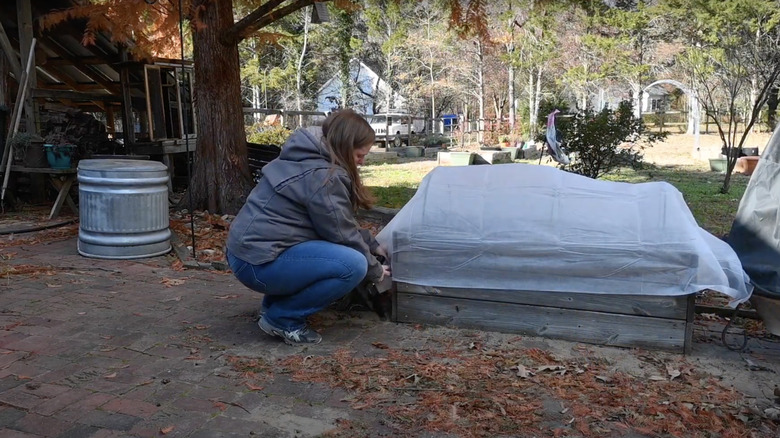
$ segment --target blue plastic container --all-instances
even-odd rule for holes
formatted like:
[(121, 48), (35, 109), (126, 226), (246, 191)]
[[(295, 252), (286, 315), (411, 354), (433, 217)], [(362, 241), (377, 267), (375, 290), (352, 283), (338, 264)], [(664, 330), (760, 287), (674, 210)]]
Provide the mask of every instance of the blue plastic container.
[(44, 144), (43, 146), (46, 153), (47, 160), (51, 168), (56, 169), (69, 169), (72, 167), (71, 158), (76, 149), (76, 145), (59, 145), (57, 146), (49, 144)]

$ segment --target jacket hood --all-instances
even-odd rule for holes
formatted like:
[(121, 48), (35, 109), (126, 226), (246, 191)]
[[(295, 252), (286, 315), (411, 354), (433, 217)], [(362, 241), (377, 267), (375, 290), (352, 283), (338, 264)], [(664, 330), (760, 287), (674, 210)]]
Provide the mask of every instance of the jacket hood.
[(324, 159), (330, 163), (331, 157), (330, 152), (322, 141), (323, 134), (320, 127), (315, 126), (296, 130), (288, 139), (284, 144), (279, 158), (286, 161), (299, 162), (310, 160), (320, 160)]
[(284, 182), (295, 178), (314, 169), (332, 168), (330, 152), (322, 141), (322, 131), (320, 127), (310, 127), (303, 129), (298, 129), (290, 136), (283, 146), (279, 157), (262, 168), (263, 178), (267, 178), (271, 185), (275, 187)]

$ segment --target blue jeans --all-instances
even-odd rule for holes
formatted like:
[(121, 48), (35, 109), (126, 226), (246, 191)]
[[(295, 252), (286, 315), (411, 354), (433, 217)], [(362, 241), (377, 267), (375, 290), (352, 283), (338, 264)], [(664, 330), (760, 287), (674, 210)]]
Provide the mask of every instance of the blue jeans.
[(358, 251), (348, 247), (321, 240), (302, 242), (282, 252), (274, 261), (259, 265), (253, 265), (235, 257), (228, 250), (227, 260), (236, 278), (248, 288), (264, 294), (263, 305), (265, 309), (264, 317), (274, 327), (288, 331), (301, 329), (305, 326), (307, 317), (323, 309), (333, 302), (344, 296), (357, 286), (366, 276), (368, 264), (364, 255)]

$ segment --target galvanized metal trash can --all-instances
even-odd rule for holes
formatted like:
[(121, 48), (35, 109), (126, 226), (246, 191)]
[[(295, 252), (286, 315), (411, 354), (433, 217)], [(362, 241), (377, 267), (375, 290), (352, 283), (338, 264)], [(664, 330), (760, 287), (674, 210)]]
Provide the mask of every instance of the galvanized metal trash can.
[(168, 203), (168, 178), (167, 167), (160, 162), (122, 159), (88, 159), (79, 161), (77, 173), (79, 188), (79, 204), (80, 218), (78, 242), (78, 251), (82, 256), (107, 259), (129, 259), (155, 256), (167, 253), (171, 250)]

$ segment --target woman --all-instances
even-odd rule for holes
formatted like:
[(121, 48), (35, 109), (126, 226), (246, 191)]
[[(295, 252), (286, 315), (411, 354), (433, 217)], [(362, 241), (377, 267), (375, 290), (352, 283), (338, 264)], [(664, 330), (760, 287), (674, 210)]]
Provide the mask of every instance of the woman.
[(373, 200), (368, 190), (361, 182), (357, 166), (362, 164), (375, 140), (374, 131), (364, 119), (352, 110), (343, 109), (328, 116), (322, 126), (298, 130), (287, 140), (278, 159), (272, 161), (263, 168), (263, 176), (232, 223), (227, 242), (227, 258), (234, 275), (247, 287), (264, 294), (259, 325), (265, 333), (283, 338), (287, 343), (319, 343), (322, 337), (307, 326), (306, 318), (347, 294), (363, 280), (378, 282), (390, 274), (389, 267), (382, 265), (374, 254), (386, 257), (386, 253), (366, 230), (361, 230), (354, 215), (357, 208), (369, 208)]

